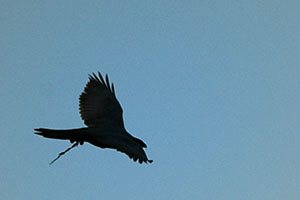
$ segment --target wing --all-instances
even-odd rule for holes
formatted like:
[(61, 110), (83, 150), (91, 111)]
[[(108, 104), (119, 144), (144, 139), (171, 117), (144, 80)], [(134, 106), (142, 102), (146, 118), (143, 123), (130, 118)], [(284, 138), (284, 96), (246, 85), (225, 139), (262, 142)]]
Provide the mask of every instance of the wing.
[(98, 72), (98, 78), (96, 74), (89, 75), (89, 81), (86, 86), (79, 99), (80, 101), (79, 105), (80, 113), (82, 119), (87, 126), (90, 127), (100, 126), (102, 122), (114, 124), (116, 126), (120, 126), (124, 127), (122, 114), (123, 112), (120, 104), (116, 98), (115, 92), (113, 83), (110, 86), (109, 80), (106, 74), (105, 81), (100, 72)]

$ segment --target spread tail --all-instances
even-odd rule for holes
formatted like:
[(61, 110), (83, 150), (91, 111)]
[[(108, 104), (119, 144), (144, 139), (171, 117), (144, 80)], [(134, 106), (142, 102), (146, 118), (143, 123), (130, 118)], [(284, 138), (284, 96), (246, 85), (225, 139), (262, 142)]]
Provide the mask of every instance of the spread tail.
[(72, 129), (62, 130), (58, 130), (42, 128), (37, 128), (39, 129), (35, 129), (35, 134), (40, 135), (47, 138), (56, 139), (66, 140), (70, 140), (71, 142), (78, 141), (82, 142), (85, 141), (85, 137), (84, 130), (87, 128)]

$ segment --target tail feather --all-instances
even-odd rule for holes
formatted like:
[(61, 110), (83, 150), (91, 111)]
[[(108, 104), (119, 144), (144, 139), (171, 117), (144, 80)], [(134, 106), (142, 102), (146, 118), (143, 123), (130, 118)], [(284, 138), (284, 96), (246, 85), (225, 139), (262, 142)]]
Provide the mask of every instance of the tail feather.
[(44, 137), (53, 139), (70, 140), (71, 142), (76, 141), (85, 141), (85, 139), (84, 129), (86, 129), (87, 128), (72, 129), (62, 130), (58, 130), (42, 128), (37, 128), (39, 129), (35, 129), (35, 134), (40, 135)]

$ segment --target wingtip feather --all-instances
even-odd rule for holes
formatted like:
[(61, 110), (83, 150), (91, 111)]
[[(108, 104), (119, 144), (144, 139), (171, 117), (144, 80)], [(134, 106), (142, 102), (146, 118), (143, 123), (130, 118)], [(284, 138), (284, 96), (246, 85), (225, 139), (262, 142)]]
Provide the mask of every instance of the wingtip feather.
[(104, 78), (103, 77), (101, 73), (99, 72), (98, 71), (98, 75), (101, 80), (101, 83), (104, 84), (105, 84)]
[(108, 74), (107, 73), (105, 77), (106, 81), (106, 87), (111, 90), (110, 85)]
[(112, 82), (112, 88), (111, 86), (112, 92), (114, 95), (115, 97), (115, 93), (114, 84)]

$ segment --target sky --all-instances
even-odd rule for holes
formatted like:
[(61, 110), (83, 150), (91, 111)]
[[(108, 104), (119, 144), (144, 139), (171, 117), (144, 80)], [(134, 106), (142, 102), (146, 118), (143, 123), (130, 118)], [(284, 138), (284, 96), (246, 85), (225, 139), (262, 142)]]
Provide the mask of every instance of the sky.
[[(2, 0), (0, 8), (0, 108), (1, 112), (0, 155), (0, 199), (20, 200), (24, 199), (41, 200), (80, 199), (183, 200), (187, 199), (246, 200), (300, 200), (300, 65), (300, 2), (291, 0), (215, 1), (136, 1), (95, 1), (64, 1)], [(62, 129), (84, 127), (78, 109), (78, 98), (88, 80), (88, 74), (98, 71), (109, 76), (115, 87), (117, 96), (123, 108), (126, 129), (134, 136), (142, 139), (148, 146), (146, 153), (153, 163), (141, 165), (130, 160), (126, 155), (114, 150), (101, 149), (86, 143), (72, 150), (49, 167), (49, 162), (70, 145), (68, 141), (51, 140), (35, 135), (33, 129), (42, 127)]]

